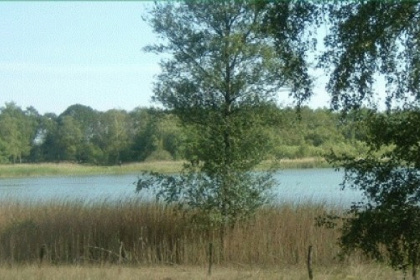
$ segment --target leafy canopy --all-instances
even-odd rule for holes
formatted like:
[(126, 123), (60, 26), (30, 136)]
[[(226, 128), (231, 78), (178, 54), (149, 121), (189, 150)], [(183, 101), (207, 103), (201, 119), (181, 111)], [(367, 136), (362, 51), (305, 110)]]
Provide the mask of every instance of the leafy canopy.
[(330, 79), (327, 88), (332, 96), (332, 101), (336, 108), (352, 108), (359, 107), (363, 104), (368, 105), (376, 105), (378, 91), (373, 88), (375, 80), (381, 82), (380, 77), (384, 79), (386, 86), (386, 98), (385, 102), (388, 108), (395, 106), (412, 106), (414, 102), (417, 107), (420, 96), (420, 54), (418, 50), (420, 46), (419, 36), (420, 32), (420, 5), (418, 1), (340, 1), (340, 3), (331, 3), (325, 5), (331, 29), (325, 39), (326, 51), (321, 60), (321, 65), (331, 71)]

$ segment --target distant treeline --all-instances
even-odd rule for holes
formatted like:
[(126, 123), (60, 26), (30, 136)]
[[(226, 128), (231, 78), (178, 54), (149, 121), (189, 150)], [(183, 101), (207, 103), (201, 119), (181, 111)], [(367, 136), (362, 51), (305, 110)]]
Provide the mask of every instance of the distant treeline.
[[(181, 160), (187, 152), (185, 146), (185, 141), (188, 128), (182, 127), (176, 117), (169, 112), (151, 108), (137, 108), (129, 112), (115, 109), (104, 112), (97, 111), (87, 106), (77, 104), (69, 107), (60, 115), (49, 113), (42, 115), (33, 107), (23, 109), (14, 103), (6, 103), (4, 107), (0, 107), (0, 163), (43, 162), (60, 162), (64, 161), (81, 163), (107, 165), (153, 160)], [(298, 158), (320, 156), (333, 150), (337, 152), (364, 153), (365, 147), (361, 141), (364, 132), (352, 119), (351, 113), (344, 119), (340, 114), (332, 112), (328, 109), (318, 109), (314, 110), (306, 107), (302, 108), (298, 114), (295, 108), (275, 108), (276, 116), (268, 128), (273, 148), (272, 158)]]

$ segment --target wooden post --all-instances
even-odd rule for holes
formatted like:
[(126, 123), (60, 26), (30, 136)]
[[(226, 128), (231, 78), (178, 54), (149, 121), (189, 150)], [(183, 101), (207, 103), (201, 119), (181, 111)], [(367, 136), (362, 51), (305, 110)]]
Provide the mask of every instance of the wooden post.
[(46, 244), (44, 244), (40, 247), (39, 252), (39, 263), (42, 264), (44, 259), (46, 256), (47, 251), (47, 247)]
[(311, 244), (308, 248), (307, 265), (308, 272), (309, 278), (311, 280), (313, 279), (312, 262), (312, 246)]
[(120, 264), (124, 261), (125, 257), (125, 254), (124, 245), (123, 241), (120, 241), (119, 256), (119, 264)]
[(212, 266), (213, 260), (213, 244), (211, 241), (209, 244), (209, 249), (208, 247), (209, 253), (209, 259), (208, 274), (210, 277), (211, 273)]

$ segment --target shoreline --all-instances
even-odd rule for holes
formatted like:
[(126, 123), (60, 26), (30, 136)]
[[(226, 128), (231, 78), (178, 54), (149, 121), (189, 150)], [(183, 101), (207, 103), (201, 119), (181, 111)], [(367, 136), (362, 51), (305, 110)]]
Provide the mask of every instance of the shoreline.
[[(109, 175), (121, 175), (125, 174), (146, 172), (150, 171), (169, 174), (174, 173), (179, 173), (182, 169), (184, 161), (154, 161), (152, 162), (147, 162), (129, 163), (121, 165), (109, 166), (103, 166), (79, 164), (66, 162), (60, 163), (33, 163), (11, 164), (4, 164), (0, 165), (0, 178), (26, 178), (35, 177), (58, 176)], [(254, 170), (262, 171), (272, 169), (276, 170), (287, 169), (329, 168), (332, 166), (320, 157), (318, 158), (284, 159), (277, 161), (272, 161), (268, 160), (261, 163)]]

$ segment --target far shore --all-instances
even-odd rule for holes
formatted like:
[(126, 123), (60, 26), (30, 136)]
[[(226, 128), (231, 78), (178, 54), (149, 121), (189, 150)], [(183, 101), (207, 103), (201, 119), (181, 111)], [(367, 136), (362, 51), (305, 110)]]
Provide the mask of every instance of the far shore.
[[(94, 175), (102, 175), (100, 174), (114, 175), (136, 173), (146, 172), (150, 171), (169, 174), (174, 173), (179, 173), (182, 169), (185, 161), (151, 161), (147, 162), (130, 163), (119, 165), (109, 166), (105, 166), (70, 163), (66, 162), (58, 163), (33, 163), (11, 164), (6, 164), (0, 165), (0, 178), (16, 178), (31, 177), (54, 176), (71, 176)], [(255, 168), (259, 171), (273, 169), (295, 169), (318, 168), (325, 168), (332, 167), (322, 158), (303, 158), (299, 159), (284, 159), (276, 161), (264, 161)]]

